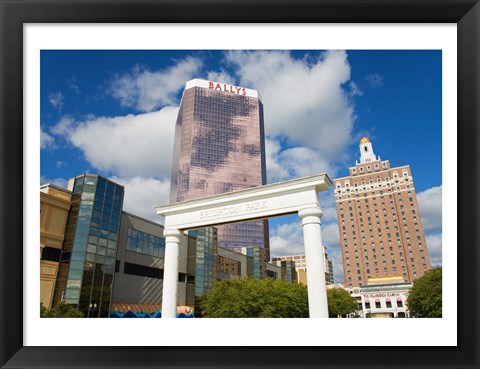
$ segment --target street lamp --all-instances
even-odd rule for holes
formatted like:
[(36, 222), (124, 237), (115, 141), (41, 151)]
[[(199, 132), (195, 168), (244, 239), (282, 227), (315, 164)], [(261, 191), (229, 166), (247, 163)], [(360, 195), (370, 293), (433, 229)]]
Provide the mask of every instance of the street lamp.
[(91, 311), (95, 312), (97, 308), (97, 304), (95, 303), (90, 303), (89, 306), (89, 308), (88, 312), (87, 317), (90, 317), (90, 311)]

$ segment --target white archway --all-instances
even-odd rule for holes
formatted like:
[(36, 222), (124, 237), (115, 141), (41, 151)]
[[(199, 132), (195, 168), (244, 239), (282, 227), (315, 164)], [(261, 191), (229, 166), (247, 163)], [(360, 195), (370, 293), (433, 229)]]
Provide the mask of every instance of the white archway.
[(181, 202), (160, 206), (155, 208), (157, 214), (165, 217), (165, 225), (164, 234), (166, 243), (164, 269), (162, 305), (162, 318), (176, 318), (177, 299), (179, 243), (184, 231), (191, 229), (249, 220), (262, 219), (277, 216), (297, 213), (302, 220), (307, 271), (309, 306), (310, 317), (328, 317), (328, 310), (325, 279), (325, 270), (323, 258), (320, 219), (323, 214), (318, 202), (318, 192), (327, 190), (332, 182), (326, 174), (319, 174), (314, 176), (301, 178), (198, 199)]

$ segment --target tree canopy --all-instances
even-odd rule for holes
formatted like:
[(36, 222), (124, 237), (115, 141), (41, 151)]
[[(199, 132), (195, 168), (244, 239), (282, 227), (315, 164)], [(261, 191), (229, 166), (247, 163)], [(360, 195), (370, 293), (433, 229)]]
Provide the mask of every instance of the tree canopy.
[(344, 316), (351, 313), (355, 312), (358, 308), (356, 300), (351, 296), (349, 292), (341, 288), (332, 288), (327, 290), (328, 307), (329, 313), (329, 317), (334, 318), (340, 316)]
[(427, 272), (420, 278), (414, 281), (413, 287), (409, 294), (406, 304), (410, 312), (410, 315), (415, 317), (432, 318), (438, 318), (442, 317), (442, 267), (437, 267)]
[(201, 316), (211, 318), (251, 318), (255, 317), (264, 318), (300, 318), (309, 316), (307, 287), (301, 284), (268, 278), (264, 279), (249, 278), (237, 278), (229, 280), (217, 281), (213, 289), (201, 297), (200, 304)]
[(41, 303), (40, 308), (40, 316), (48, 318), (80, 318), (84, 317), (82, 312), (75, 309), (70, 305), (61, 300), (55, 307), (48, 309)]

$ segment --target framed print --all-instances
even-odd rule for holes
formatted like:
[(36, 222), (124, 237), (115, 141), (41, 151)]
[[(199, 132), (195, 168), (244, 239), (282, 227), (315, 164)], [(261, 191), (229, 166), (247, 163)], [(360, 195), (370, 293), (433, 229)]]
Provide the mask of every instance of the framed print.
[[(478, 269), (478, 187), (480, 103), (480, 5), (477, 0), (381, 1), (262, 1), (251, 3), (231, 1), (95, 1), (43, 1), (28, 2), (1, 0), (1, 87), (0, 258), (1, 262), (0, 363), (2, 368), (105, 367), (146, 368), (247, 367), (270, 368), (344, 367), (361, 368), (425, 368), (430, 367), (479, 368)], [(67, 319), (38, 319), (32, 313), (37, 290), (31, 291), (29, 281), (39, 273), (30, 263), (32, 250), (38, 250), (35, 241), (39, 231), (30, 225), (38, 221), (38, 195), (31, 192), (40, 178), (39, 159), (31, 156), (32, 146), (36, 151), (41, 131), (33, 127), (40, 118), (39, 87), (30, 81), (45, 78), (45, 70), (39, 67), (41, 58), (66, 49), (78, 51), (71, 60), (84, 52), (106, 49), (117, 52), (116, 57), (123, 58), (122, 49), (153, 51), (159, 46), (178, 52), (199, 47), (214, 54), (227, 49), (260, 50), (322, 49), (311, 45), (328, 45), (323, 50), (352, 50), (352, 56), (364, 49), (442, 49), (443, 156), (441, 173), (448, 189), (443, 192), (443, 201), (450, 206), (443, 213), (443, 224), (450, 227), (449, 236), (443, 239), (444, 249), (451, 247), (455, 252), (448, 252), (443, 283), (450, 301), (444, 301), (445, 315), (438, 319), (407, 319), (387, 324), (380, 319), (336, 319), (335, 325), (316, 319), (227, 320), (222, 324), (212, 323), (212, 319), (175, 320), (125, 319)], [(63, 96), (51, 94), (48, 103), (61, 110)], [(358, 85), (349, 85), (350, 96), (363, 94)], [(356, 46), (345, 41), (356, 37), (370, 40)], [(417, 128), (426, 142), (423, 154), (427, 157), (429, 134)], [(438, 47), (435, 34), (446, 43), (453, 40), (453, 46)], [(157, 240), (146, 242), (143, 251), (154, 250)], [(93, 62), (85, 74), (94, 79), (96, 66)], [(125, 107), (132, 103), (123, 96), (116, 95)], [(90, 304), (88, 314), (94, 314), (98, 306)], [(242, 92), (232, 81), (231, 92)], [(106, 52), (99, 61), (106, 64), (109, 57)], [(75, 82), (71, 80), (68, 88), (75, 92)], [(57, 44), (49, 41), (57, 37), (62, 40)], [(57, 131), (72, 128), (57, 125)], [(92, 93), (90, 104), (99, 96)], [(316, 38), (330, 40), (313, 43)], [(55, 165), (65, 165), (59, 158)], [(381, 81), (370, 79), (372, 85)]]

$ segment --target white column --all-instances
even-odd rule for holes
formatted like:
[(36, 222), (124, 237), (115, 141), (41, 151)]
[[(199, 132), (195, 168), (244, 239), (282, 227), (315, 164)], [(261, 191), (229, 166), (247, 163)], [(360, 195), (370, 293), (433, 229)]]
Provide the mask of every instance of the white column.
[(178, 229), (166, 228), (163, 233), (165, 238), (165, 248), (164, 271), (163, 284), (162, 307), (162, 318), (176, 318), (177, 306), (178, 273), (179, 267), (179, 246), (181, 233)]
[(328, 318), (328, 306), (326, 288), (324, 259), (323, 252), (320, 223), (320, 219), (324, 212), (318, 207), (310, 207), (299, 211), (299, 215), (302, 220), (302, 224), (304, 239), (306, 266), (308, 297), (310, 318)]

